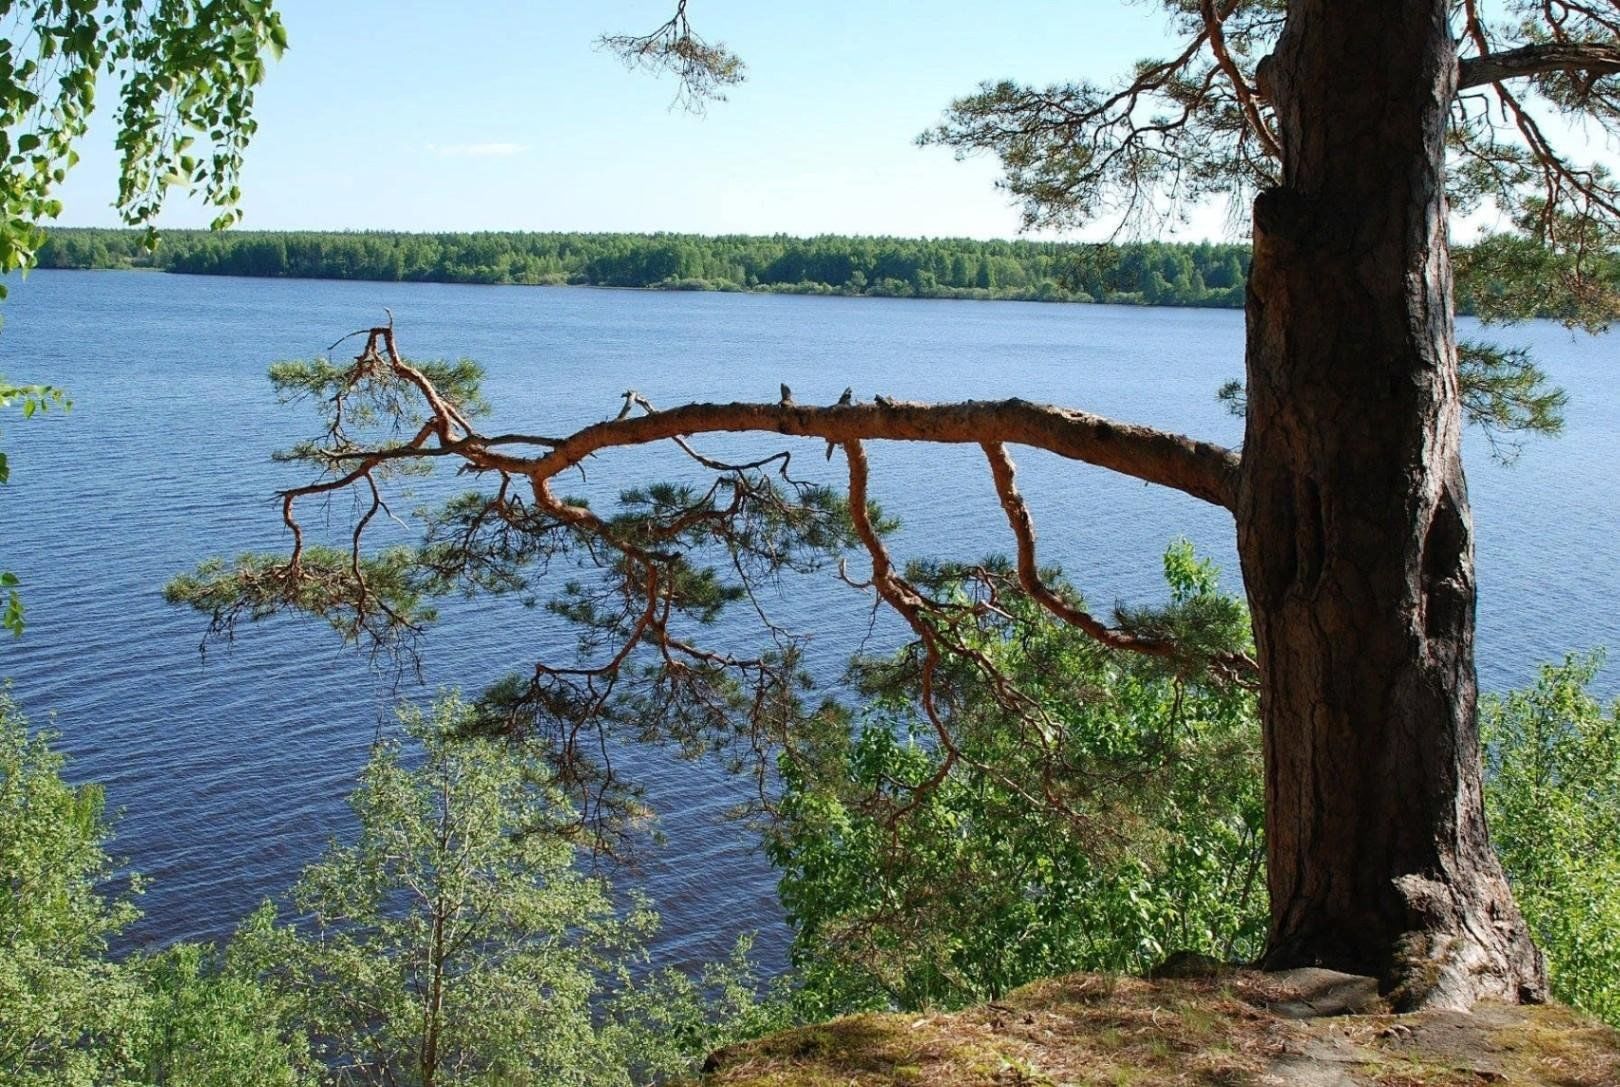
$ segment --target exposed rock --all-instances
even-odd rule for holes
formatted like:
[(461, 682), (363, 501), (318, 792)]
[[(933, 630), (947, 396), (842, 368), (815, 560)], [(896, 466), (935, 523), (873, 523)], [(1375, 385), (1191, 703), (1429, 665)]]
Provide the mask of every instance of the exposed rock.
[(1270, 1011), (1294, 1019), (1322, 1018), (1341, 1015), (1364, 1014), (1391, 1010), (1380, 995), (1378, 979), (1313, 967), (1303, 967), (1271, 973), (1266, 976), (1297, 994), (1293, 998), (1271, 1005)]
[(880, 1084), (923, 1084), (943, 1087), (1094, 1084), (1327, 1087), (1452, 1087), (1498, 1083), (1542, 1087), (1613, 1087), (1620, 1082), (1620, 1034), (1563, 1007), (1481, 1004), (1471, 1013), (1435, 1010), (1395, 1016), (1378, 998), (1371, 980), (1317, 969), (1266, 974), (1225, 970), (1220, 976), (1149, 981), (1079, 974), (1029, 985), (993, 1005), (947, 1014), (866, 1014), (786, 1032), (714, 1054), (702, 1082), (713, 1087), (875, 1087)]

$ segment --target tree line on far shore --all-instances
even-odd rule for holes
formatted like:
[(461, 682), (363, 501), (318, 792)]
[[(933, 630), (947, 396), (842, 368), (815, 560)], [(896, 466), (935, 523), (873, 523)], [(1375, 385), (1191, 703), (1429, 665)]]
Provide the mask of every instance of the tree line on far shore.
[(709, 236), (675, 234), (299, 232), (165, 231), (155, 251), (147, 249), (142, 231), (61, 227), (52, 231), (39, 253), (40, 268), (154, 268), (177, 273), (270, 277), (498, 284), (562, 285), (944, 298), (1005, 299), (1241, 308), (1250, 258), (1248, 245), (1211, 243), (1098, 245), (1076, 243), (863, 237)]
[[(65, 269), (150, 269), (198, 275), (480, 284), (583, 285), (606, 287), (1120, 304), (1241, 309), (1251, 260), (1250, 246), (1232, 243), (1095, 243), (835, 236), (816, 237), (667, 234), (488, 232), (481, 233), (168, 231), (149, 249), (144, 231), (94, 228), (56, 228), (38, 251), (38, 267)], [(1525, 261), (1524, 245), (1508, 236), (1494, 236), (1455, 250), (1458, 312), (1498, 318), (1510, 264)], [(1567, 320), (1573, 315), (1549, 299), (1531, 300), (1539, 315)], [(1564, 271), (1543, 259), (1535, 281), (1556, 281)], [(1620, 280), (1617, 268), (1606, 280)]]

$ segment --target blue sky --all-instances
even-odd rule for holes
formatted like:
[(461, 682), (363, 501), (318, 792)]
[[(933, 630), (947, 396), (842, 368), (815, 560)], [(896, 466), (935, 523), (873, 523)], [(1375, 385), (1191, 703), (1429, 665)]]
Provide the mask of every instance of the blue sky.
[[(1159, 5), (1108, 0), (886, 0), (797, 3), (691, 0), (689, 10), (698, 32), (731, 45), (749, 64), (749, 79), (701, 118), (670, 109), (673, 84), (624, 67), (592, 44), (603, 31), (648, 31), (668, 17), (674, 0), (618, 0), (602, 3), (471, 0), (462, 4), (369, 0), (282, 0), (292, 46), (259, 93), (260, 132), (250, 150), (244, 186), (247, 228), (451, 230), (502, 229), (825, 233), (1008, 237), (1017, 232), (1017, 214), (994, 188), (994, 161), (956, 162), (947, 150), (913, 145), (949, 101), (984, 80), (1010, 77), (1032, 82), (1118, 75), (1140, 56), (1164, 50), (1167, 26)], [(64, 225), (112, 225), (115, 167), (110, 126), (101, 119), (64, 191)], [(179, 199), (162, 222), (174, 227), (205, 225), (208, 213)], [(1198, 216), (1183, 237), (1220, 235), (1225, 217), (1216, 212)]]

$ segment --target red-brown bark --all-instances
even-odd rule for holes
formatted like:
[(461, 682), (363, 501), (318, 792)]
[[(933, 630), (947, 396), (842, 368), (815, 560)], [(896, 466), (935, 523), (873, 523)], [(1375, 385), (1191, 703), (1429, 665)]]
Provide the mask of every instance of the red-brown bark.
[(1283, 142), (1284, 184), (1255, 201), (1255, 259), (1248, 300), (1248, 414), (1237, 514), (1240, 551), (1257, 640), (1265, 741), (1271, 925), (1267, 965), (1317, 964), (1386, 978), (1400, 1002), (1466, 1005), (1481, 996), (1538, 1000), (1545, 992), (1545, 971), (1489, 844), (1483, 819), (1473, 651), (1475, 594), (1470, 513), (1460, 457), (1460, 419), (1444, 185), (1444, 134), (1458, 72), (1446, 0), (1394, 0), (1374, 6), (1297, 0), (1263, 78)]

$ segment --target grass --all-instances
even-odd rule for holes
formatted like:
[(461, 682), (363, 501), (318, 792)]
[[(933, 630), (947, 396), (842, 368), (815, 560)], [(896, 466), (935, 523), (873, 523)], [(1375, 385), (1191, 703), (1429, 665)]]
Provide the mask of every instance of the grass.
[(1290, 1019), (1270, 1009), (1296, 996), (1274, 977), (1239, 972), (1221, 978), (1153, 981), (1077, 975), (1035, 983), (1008, 996), (1004, 1002), (950, 1014), (863, 1014), (786, 1032), (719, 1052), (702, 1082), (706, 1087), (873, 1087), (892, 1084), (926, 1084), (932, 1087), (1157, 1087), (1229, 1087), (1266, 1082), (1311, 1083), (1312, 1071), (1369, 1087), (1446, 1087), (1498, 1083), (1545, 1087), (1613, 1087), (1620, 1082), (1620, 1034), (1562, 1007), (1481, 1006), (1473, 1015), (1435, 1011), (1399, 1016), (1387, 1013), (1308, 1020)]

